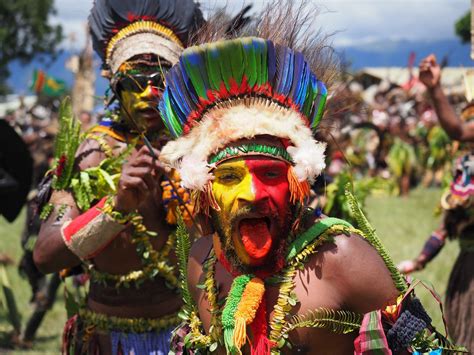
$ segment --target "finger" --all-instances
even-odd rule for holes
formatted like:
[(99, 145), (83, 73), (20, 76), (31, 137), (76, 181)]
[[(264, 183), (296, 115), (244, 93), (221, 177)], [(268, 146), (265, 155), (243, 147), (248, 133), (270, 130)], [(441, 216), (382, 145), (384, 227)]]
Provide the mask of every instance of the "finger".
[(159, 154), (160, 156), (160, 152), (158, 149), (154, 148), (151, 148), (151, 149), (147, 146), (145, 145), (140, 148), (139, 153), (140, 156), (145, 155), (147, 155), (151, 157), (158, 158)]
[(151, 171), (147, 168), (137, 168), (130, 172), (129, 176), (142, 179), (145, 183), (149, 192), (155, 189), (157, 182)]
[(138, 166), (142, 166), (146, 167), (153, 168), (155, 159), (154, 159), (149, 155), (140, 155), (134, 160), (132, 165), (138, 167)]
[(136, 177), (142, 177), (146, 175), (150, 175), (151, 174), (153, 170), (152, 167), (148, 166), (137, 166), (139, 167), (135, 167), (128, 169), (121, 174), (124, 174)]
[(147, 174), (142, 177), (142, 178), (146, 184), (149, 190), (152, 191), (155, 189), (158, 183), (158, 180), (151, 174)]
[(138, 177), (131, 176), (127, 176), (123, 179), (123, 183), (122, 185), (125, 189), (130, 190), (137, 190), (142, 196), (147, 194), (151, 191), (150, 190), (145, 182), (142, 178)]

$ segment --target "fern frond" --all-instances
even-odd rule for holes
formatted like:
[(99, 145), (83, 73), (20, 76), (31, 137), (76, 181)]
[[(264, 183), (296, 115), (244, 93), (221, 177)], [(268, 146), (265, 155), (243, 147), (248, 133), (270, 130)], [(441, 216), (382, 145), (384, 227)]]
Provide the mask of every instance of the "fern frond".
[(374, 248), (378, 251), (390, 273), (397, 289), (404, 294), (408, 289), (407, 284), (402, 274), (399, 272), (390, 256), (377, 235), (375, 229), (370, 224), (360, 207), (354, 196), (350, 191), (350, 186), (346, 184), (346, 197), (354, 217), (357, 222), (358, 228), (363, 232), (365, 237)]
[(297, 328), (319, 328), (326, 329), (338, 334), (346, 334), (351, 332), (360, 328), (362, 321), (362, 315), (353, 312), (337, 310), (333, 310), (322, 307), (311, 311), (303, 315), (298, 315), (294, 316), (283, 329), (282, 334), (287, 333)]
[(73, 117), (71, 103), (69, 98), (67, 98), (62, 101), (59, 112), (59, 130), (55, 142), (55, 161), (54, 166), (56, 169), (61, 165), (59, 177), (58, 174), (53, 181), (53, 188), (57, 190), (65, 189), (69, 186), (73, 171), (76, 152), (82, 140), (81, 129), (81, 123)]
[(176, 243), (176, 252), (181, 290), (182, 295), (185, 306), (190, 313), (195, 307), (188, 285), (187, 280), (187, 270), (189, 253), (191, 248), (191, 244), (189, 235), (187, 230), (181, 213), (179, 208), (177, 208), (177, 216)]

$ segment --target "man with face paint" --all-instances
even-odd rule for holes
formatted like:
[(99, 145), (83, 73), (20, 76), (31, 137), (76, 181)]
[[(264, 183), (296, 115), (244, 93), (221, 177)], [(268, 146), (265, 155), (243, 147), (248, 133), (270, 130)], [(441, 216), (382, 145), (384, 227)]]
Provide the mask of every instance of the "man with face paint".
[[(176, 270), (169, 257), (172, 249), (175, 217), (175, 206), (179, 203), (184, 213), (190, 212), (189, 196), (179, 185), (179, 180), (173, 172), (166, 172), (156, 158), (163, 143), (167, 139), (157, 107), (164, 85), (164, 74), (177, 60), (192, 33), (203, 23), (201, 11), (192, 0), (163, 1), (135, 0), (96, 0), (90, 14), (89, 21), (94, 47), (103, 60), (103, 75), (110, 79), (109, 116), (88, 132), (86, 138), (72, 157), (64, 155), (53, 175), (53, 185), (64, 177), (65, 166), (69, 159), (75, 160), (75, 169), (70, 180), (65, 183), (63, 188), (46, 193), (51, 208), (46, 214), (34, 252), (35, 263), (46, 273), (82, 265), (90, 280), (86, 303), (65, 325), (63, 353), (138, 354), (168, 354), (170, 331), (177, 323), (177, 315), (182, 303), (177, 294)], [(143, 134), (148, 137), (153, 147), (144, 146)]]
[(304, 46), (317, 43), (309, 37), (298, 43), (281, 34), (298, 26), (287, 18), (299, 18), (291, 5), (265, 11), (256, 31), (259, 36), (224, 40), (185, 49), (178, 63), (167, 73), (165, 90), (159, 105), (165, 124), (176, 139), (167, 143), (159, 158), (164, 164), (179, 171), (183, 185), (194, 192), (195, 212), (204, 222), (208, 235), (194, 242), (187, 260), (186, 235), (180, 232), (177, 253), (182, 271), (182, 292), (185, 304), (183, 325), (175, 333), (172, 343), (174, 351), (216, 351), (231, 354), (305, 353), (310, 354), (348, 354), (403, 353), (409, 350), (422, 350), (414, 340), (424, 338), (429, 344), (430, 319), (370, 229), (365, 234), (344, 221), (319, 215), (305, 206), (309, 196), (310, 184), (324, 167), (324, 144), (316, 141), (312, 135), (323, 115), (327, 92), (324, 81), (330, 77), (330, 61), (319, 51)]

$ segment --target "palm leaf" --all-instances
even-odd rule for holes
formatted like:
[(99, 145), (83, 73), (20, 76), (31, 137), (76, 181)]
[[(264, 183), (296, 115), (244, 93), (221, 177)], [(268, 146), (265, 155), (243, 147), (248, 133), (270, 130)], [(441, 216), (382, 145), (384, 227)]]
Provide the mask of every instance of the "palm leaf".
[(176, 252), (182, 297), (188, 311), (191, 312), (195, 307), (193, 299), (189, 290), (187, 279), (187, 272), (189, 253), (191, 248), (191, 244), (189, 235), (187, 230), (181, 213), (178, 207), (177, 210), (177, 218), (176, 241)]
[(282, 335), (291, 331), (297, 328), (317, 328), (326, 329), (338, 334), (346, 334), (354, 331), (360, 328), (362, 321), (362, 315), (349, 311), (333, 310), (321, 307), (310, 311), (303, 315), (297, 315), (293, 317), (283, 329)]
[(358, 228), (364, 233), (364, 236), (379, 253), (389, 271), (397, 289), (404, 294), (405, 294), (408, 288), (407, 284), (402, 274), (398, 270), (376, 233), (375, 229), (372, 227), (362, 211), (362, 210), (353, 194), (350, 191), (350, 185), (347, 184), (345, 193), (354, 218), (356, 219)]

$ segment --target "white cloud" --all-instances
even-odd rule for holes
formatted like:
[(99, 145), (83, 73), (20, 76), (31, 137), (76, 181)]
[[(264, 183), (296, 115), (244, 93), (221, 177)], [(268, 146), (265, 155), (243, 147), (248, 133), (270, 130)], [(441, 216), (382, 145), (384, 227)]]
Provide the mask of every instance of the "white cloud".
[[(323, 13), (317, 20), (315, 25), (322, 28), (327, 33), (337, 32), (334, 37), (335, 45), (365, 44), (382, 39), (422, 39), (429, 40), (454, 37), (454, 22), (470, 8), (470, 0), (321, 0), (313, 2), (322, 7)], [(56, 0), (55, 5), (58, 13), (54, 20), (61, 23), (66, 35), (74, 33), (77, 39), (74, 46), (81, 47), (84, 43), (85, 35), (84, 28), (93, 0)], [(245, 0), (201, 0), (203, 11), (226, 5), (233, 11), (237, 11), (245, 4), (254, 3), (257, 10), (272, 0)], [(62, 45), (71, 46), (68, 42)]]

